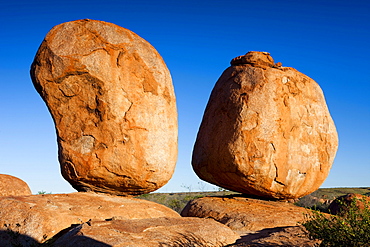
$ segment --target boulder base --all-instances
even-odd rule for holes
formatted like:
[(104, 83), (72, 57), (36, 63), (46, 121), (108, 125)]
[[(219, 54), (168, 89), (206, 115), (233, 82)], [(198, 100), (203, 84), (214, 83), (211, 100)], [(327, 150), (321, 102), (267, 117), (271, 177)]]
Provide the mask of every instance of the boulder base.
[(182, 216), (187, 217), (211, 218), (227, 226), (240, 234), (250, 233), (262, 230), (268, 228), (295, 226), (300, 222), (304, 222), (305, 216), (309, 211), (307, 209), (293, 205), (287, 202), (269, 201), (247, 198), (239, 196), (232, 196), (228, 197), (205, 197), (193, 200), (189, 202), (181, 213)]
[(326, 178), (332, 165), (338, 147), (338, 138), (335, 126), (327, 107), (322, 90), (314, 80), (292, 68), (284, 67), (279, 64), (275, 64), (271, 56), (264, 52), (250, 52), (244, 56), (233, 59), (232, 66), (226, 69), (215, 85), (206, 108), (193, 151), (192, 164), (195, 172), (203, 180), (230, 190), (266, 198), (287, 199), (299, 198), (316, 191)]
[(54, 27), (46, 36), (37, 53), (31, 68), (31, 77), (36, 89), (46, 103), (55, 123), (59, 153), (59, 160), (63, 177), (78, 191), (92, 191), (123, 195), (132, 194), (144, 194), (155, 190), (166, 184), (173, 174), (177, 158), (177, 114), (174, 90), (170, 74), (163, 60), (156, 50), (146, 41), (131, 31), (110, 23), (86, 19), (64, 23)]

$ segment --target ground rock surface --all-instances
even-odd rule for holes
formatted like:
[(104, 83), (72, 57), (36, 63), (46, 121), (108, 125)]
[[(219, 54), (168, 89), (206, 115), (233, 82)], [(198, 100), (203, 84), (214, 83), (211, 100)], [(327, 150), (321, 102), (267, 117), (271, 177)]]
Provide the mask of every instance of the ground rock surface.
[(224, 224), (240, 234), (245, 234), (254, 232), (269, 228), (293, 226), (297, 226), (299, 222), (303, 222), (305, 219), (305, 214), (310, 213), (307, 209), (293, 205), (292, 203), (275, 201), (269, 201), (242, 197), (240, 196), (228, 196), (224, 197), (205, 197), (193, 200), (189, 202), (181, 213), (182, 216), (187, 217), (211, 218), (219, 222)]
[(240, 237), (227, 227), (211, 219), (189, 218), (170, 218), (145, 219), (125, 220), (99, 221), (93, 221), (79, 225), (73, 228), (68, 232), (61, 236), (54, 244), (54, 246), (68, 247), (91, 246), (105, 246), (124, 247), (128, 246), (137, 247), (194, 246), (208, 246), (210, 247), (223, 246), (234, 243)]
[(239, 247), (243, 246), (254, 247), (259, 247), (263, 246), (268, 247), (282, 246), (289, 247), (310, 247), (319, 246), (320, 241), (310, 239), (307, 233), (302, 226), (293, 226), (291, 227), (283, 227), (264, 229), (260, 231), (243, 236), (239, 239), (233, 244), (227, 246), (230, 247)]
[(165, 184), (172, 176), (177, 158), (177, 114), (174, 90), (170, 74), (163, 60), (156, 50), (146, 41), (131, 31), (110, 23), (86, 19), (61, 24), (56, 26), (47, 34), (38, 51), (31, 67), (31, 77), (36, 89), (46, 103), (55, 123), (59, 153), (59, 160), (63, 177), (78, 191), (93, 191), (114, 194), (143, 194), (156, 190)]
[(27, 195), (31, 195), (32, 193), (27, 183), (20, 179), (16, 177), (10, 175), (4, 174), (0, 174), (0, 197), (3, 196), (12, 196)]
[(338, 138), (335, 126), (327, 107), (322, 90), (314, 80), (292, 68), (275, 64), (269, 53), (261, 52), (250, 52), (245, 55), (233, 59), (230, 67), (226, 69), (215, 85), (208, 102), (197, 137), (193, 152), (192, 163), (194, 170), (201, 179), (227, 189), (247, 194), (268, 198), (285, 199), (298, 198), (316, 191), (327, 177), (333, 162), (338, 147)]
[(62, 194), (52, 194), (10, 197), (0, 197), (0, 231), (10, 231), (27, 236), (39, 242), (43, 242), (52, 237), (62, 230), (67, 228), (74, 224), (81, 224), (91, 220), (122, 219), (136, 219), (166, 217), (180, 217), (178, 213), (162, 205), (148, 201), (139, 199), (86, 192), (78, 192), (80, 193)]

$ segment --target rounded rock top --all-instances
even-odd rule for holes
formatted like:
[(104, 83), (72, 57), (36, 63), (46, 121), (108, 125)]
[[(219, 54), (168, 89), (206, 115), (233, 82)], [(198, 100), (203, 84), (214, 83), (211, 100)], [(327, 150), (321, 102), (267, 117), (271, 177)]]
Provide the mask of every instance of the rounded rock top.
[(230, 64), (236, 66), (234, 65), (250, 64), (255, 67), (274, 67), (275, 65), (274, 60), (270, 55), (270, 53), (266, 52), (255, 51), (251, 51), (245, 54), (246, 55), (239, 56), (231, 60)]

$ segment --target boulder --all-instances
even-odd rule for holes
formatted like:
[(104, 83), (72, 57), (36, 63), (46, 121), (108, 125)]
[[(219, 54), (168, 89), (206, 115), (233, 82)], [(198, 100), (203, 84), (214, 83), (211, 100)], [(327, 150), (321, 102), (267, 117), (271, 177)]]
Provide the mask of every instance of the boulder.
[(123, 219), (137, 219), (167, 217), (180, 217), (178, 213), (162, 205), (148, 201), (139, 199), (87, 192), (78, 192), (80, 193), (62, 194), (50, 194), (12, 197), (0, 197), (0, 231), (11, 231), (15, 233), (27, 236), (39, 242), (44, 242), (58, 233), (74, 224), (81, 224), (90, 220)]
[(4, 174), (0, 174), (0, 197), (3, 196), (13, 196), (30, 195), (32, 194), (30, 189), (27, 183), (20, 179), (16, 177), (9, 175)]
[(367, 207), (369, 211), (370, 209), (370, 197), (368, 196), (363, 195), (354, 193), (349, 193), (349, 194), (341, 196), (337, 198), (329, 205), (328, 210), (330, 214), (337, 215), (345, 214), (349, 209), (349, 207), (355, 200), (355, 204), (358, 209), (361, 210)]
[(292, 68), (276, 64), (268, 52), (250, 52), (243, 56), (233, 59), (230, 67), (225, 70), (214, 87), (208, 102), (197, 137), (193, 152), (192, 161), (193, 169), (200, 178), (208, 182), (230, 190), (266, 198), (285, 199), (295, 199), (316, 191), (326, 178), (332, 165), (338, 146), (338, 138), (335, 126), (327, 107), (322, 90), (314, 80)]
[(293, 226), (297, 226), (299, 222), (303, 222), (305, 219), (305, 215), (309, 213), (307, 209), (299, 207), (287, 202), (271, 201), (248, 198), (237, 196), (229, 196), (227, 197), (205, 197), (192, 200), (187, 204), (181, 213), (182, 216), (187, 217), (211, 218), (219, 222), (224, 224), (241, 235), (258, 231), (268, 228), (284, 227)]
[(170, 74), (163, 60), (156, 50), (146, 41), (131, 31), (110, 23), (86, 19), (59, 24), (50, 30), (39, 48), (31, 67), (31, 78), (37, 91), (45, 102), (54, 120), (57, 136), (59, 160), (63, 177), (78, 191), (93, 191), (120, 195), (143, 194), (156, 190), (168, 182), (172, 176), (177, 158), (177, 113), (174, 90)]
[(189, 218), (157, 218), (155, 219), (115, 220), (109, 221), (92, 221), (74, 227), (55, 241), (53, 246), (69, 247), (98, 246), (106, 246), (123, 247), (127, 246), (138, 247), (195, 246), (208, 246), (210, 247), (223, 246), (234, 243), (240, 236), (234, 233), (231, 229), (211, 219)]

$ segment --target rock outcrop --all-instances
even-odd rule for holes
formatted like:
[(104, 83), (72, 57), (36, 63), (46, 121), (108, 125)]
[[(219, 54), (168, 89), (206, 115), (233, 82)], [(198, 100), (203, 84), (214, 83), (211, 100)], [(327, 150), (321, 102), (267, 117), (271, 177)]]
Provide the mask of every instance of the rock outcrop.
[(224, 224), (233, 230), (240, 234), (252, 233), (258, 231), (269, 228), (285, 227), (292, 226), (297, 226), (299, 222), (303, 222), (307, 213), (310, 213), (307, 209), (293, 205), (287, 202), (271, 201), (248, 198), (237, 196), (231, 196), (227, 197), (205, 197), (193, 200), (189, 202), (181, 213), (182, 216), (187, 217), (211, 218), (219, 222)]
[(62, 247), (95, 246), (119, 246), (146, 247), (195, 246), (207, 246), (211, 247), (224, 246), (234, 243), (240, 236), (234, 233), (231, 229), (211, 219), (187, 218), (158, 218), (156, 219), (115, 220), (109, 221), (93, 221), (73, 227), (70, 231), (61, 236), (53, 245)]
[(215, 85), (206, 108), (193, 151), (192, 164), (195, 172), (203, 180), (230, 190), (266, 198), (287, 199), (298, 198), (311, 193), (319, 188), (328, 175), (337, 150), (338, 140), (336, 129), (327, 107), (322, 90), (314, 80), (292, 68), (282, 67), (280, 63), (275, 64), (268, 52), (250, 52), (243, 56), (237, 57), (231, 61), (232, 66), (226, 69)]
[(165, 185), (172, 176), (177, 158), (177, 112), (174, 91), (170, 74), (163, 60), (156, 50), (146, 41), (131, 31), (110, 23), (86, 19), (61, 24), (56, 26), (47, 34), (38, 51), (31, 67), (31, 77), (36, 89), (46, 103), (55, 123), (59, 153), (59, 160), (63, 177), (78, 191), (93, 191), (120, 195), (149, 193)]
[(329, 205), (328, 209), (331, 214), (335, 215), (339, 215), (344, 214), (348, 212), (349, 208), (352, 203), (355, 203), (356, 207), (360, 210), (370, 206), (370, 197), (368, 196), (363, 195), (354, 193), (349, 193), (349, 194), (341, 196), (337, 198)]
[(58, 233), (74, 224), (81, 224), (92, 220), (133, 219), (140, 219), (165, 217), (180, 218), (180, 215), (174, 211), (162, 205), (149, 201), (126, 197), (115, 196), (90, 192), (80, 193), (62, 194), (52, 194), (9, 197), (0, 197), (0, 231), (10, 231), (30, 237), (39, 242), (44, 242)]
[(0, 174), (0, 197), (3, 196), (17, 196), (30, 195), (32, 194), (30, 189), (27, 183), (20, 179), (16, 177), (9, 175), (4, 174)]

